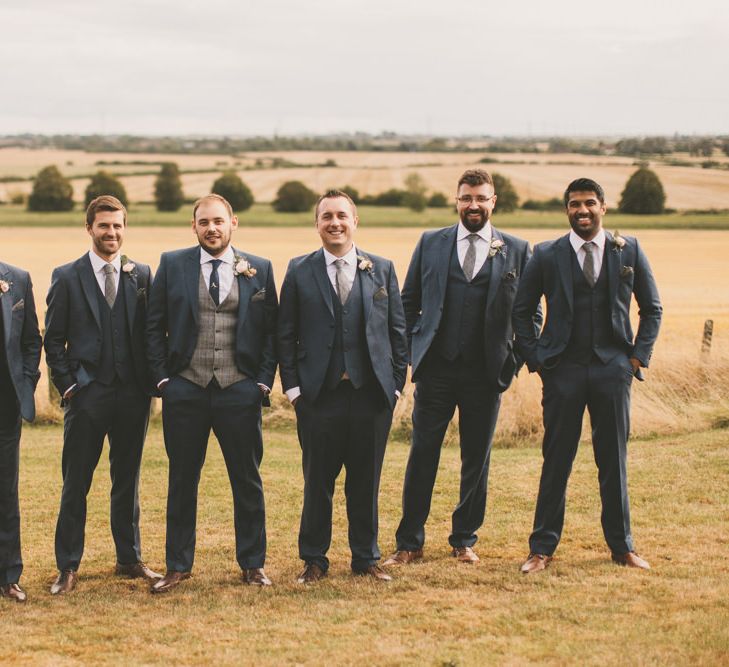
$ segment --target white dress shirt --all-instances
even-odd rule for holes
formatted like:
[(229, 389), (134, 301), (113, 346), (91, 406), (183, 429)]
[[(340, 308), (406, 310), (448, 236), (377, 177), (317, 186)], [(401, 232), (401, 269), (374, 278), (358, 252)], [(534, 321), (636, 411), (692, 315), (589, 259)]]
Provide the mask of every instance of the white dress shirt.
[(482, 229), (477, 232), (472, 232), (465, 227), (463, 222), (459, 222), (457, 233), (457, 241), (456, 246), (459, 263), (463, 268), (464, 259), (470, 243), (466, 238), (472, 233), (476, 233), (478, 237), (475, 242), (475, 250), (476, 254), (474, 268), (473, 276), (476, 276), (487, 259), (492, 238), (492, 228), (490, 222), (487, 222)]
[(217, 259), (223, 262), (218, 266), (219, 288), (219, 302), (221, 305), (229, 293), (232, 287), (234, 276), (234, 253), (232, 247), (229, 245), (221, 256), (214, 257), (207, 252), (204, 248), (200, 247), (200, 260), (202, 276), (209, 291), (210, 282), (210, 278), (212, 271), (212, 260)]
[[(597, 235), (591, 241), (596, 244), (596, 249), (593, 249), (593, 259), (594, 273), (595, 277), (599, 277), (603, 259), (606, 237), (604, 229), (600, 229)], [(571, 229), (569, 236), (570, 242), (576, 254), (580, 268), (583, 268), (586, 254), (584, 247), (585, 241)]]
[(111, 264), (115, 270), (113, 274), (115, 283), (115, 289), (118, 294), (121, 266), (121, 258), (119, 253), (110, 263), (98, 256), (93, 250), (89, 250), (89, 256), (94, 274), (102, 294), (105, 294), (106, 275), (103, 268), (108, 264)]

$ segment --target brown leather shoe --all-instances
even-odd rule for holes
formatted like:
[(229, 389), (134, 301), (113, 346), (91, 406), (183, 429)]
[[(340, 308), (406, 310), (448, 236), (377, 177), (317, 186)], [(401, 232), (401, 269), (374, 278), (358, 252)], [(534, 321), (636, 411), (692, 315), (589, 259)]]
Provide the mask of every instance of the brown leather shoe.
[(191, 577), (191, 572), (168, 571), (164, 577), (158, 580), (151, 586), (150, 590), (152, 594), (165, 593), (179, 585), (182, 581)]
[(153, 571), (143, 562), (141, 561), (131, 564), (124, 564), (116, 563), (115, 575), (130, 578), (143, 578), (152, 583), (162, 579), (162, 575)]
[(423, 548), (414, 551), (404, 550), (397, 550), (382, 563), (383, 567), (411, 564), (412, 563), (423, 558)]
[(307, 563), (303, 571), (297, 579), (297, 583), (302, 584), (308, 584), (316, 582), (327, 576), (327, 572), (314, 563)]
[(460, 563), (475, 564), (481, 560), (471, 547), (466, 546), (464, 547), (454, 547), (452, 551), (452, 556), (456, 558)]
[(51, 595), (65, 594), (73, 591), (76, 585), (78, 576), (76, 571), (70, 570), (64, 570), (59, 573), (54, 583), (51, 585), (50, 590)]
[(11, 583), (0, 586), (0, 594), (4, 597), (12, 599), (18, 603), (24, 603), (27, 599), (27, 595), (23, 589), (16, 583)]
[(536, 554), (530, 553), (528, 559), (521, 565), (521, 572), (524, 574), (530, 574), (545, 570), (553, 558), (544, 554)]
[(392, 581), (392, 577), (383, 570), (380, 566), (376, 565), (372, 565), (364, 570), (357, 570), (352, 572), (357, 576), (366, 576), (371, 577), (378, 581), (386, 582)]
[(244, 569), (242, 576), (243, 582), (250, 585), (263, 586), (271, 586), (272, 584), (271, 580), (266, 575), (263, 568), (252, 568), (250, 569)]
[(612, 558), (613, 562), (624, 566), (647, 570), (651, 569), (649, 563), (634, 552), (631, 551), (624, 554), (612, 554)]

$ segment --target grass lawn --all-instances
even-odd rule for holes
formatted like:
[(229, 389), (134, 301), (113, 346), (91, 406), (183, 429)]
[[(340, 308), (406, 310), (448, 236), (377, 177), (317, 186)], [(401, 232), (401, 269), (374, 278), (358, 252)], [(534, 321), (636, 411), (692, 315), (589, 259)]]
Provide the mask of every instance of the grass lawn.
[[(729, 213), (706, 214), (628, 215), (624, 215), (611, 211), (606, 222), (607, 228), (634, 231), (644, 229), (691, 229), (724, 230), (729, 229)], [(357, 209), (363, 225), (375, 227), (438, 227), (453, 224), (457, 218), (455, 212), (449, 208), (428, 209), (418, 214), (404, 207), (378, 207), (364, 206)], [(32, 213), (19, 206), (3, 205), (0, 209), (0, 226), (28, 226), (37, 227), (76, 226), (84, 221), (84, 213), (78, 205), (75, 211), (56, 213)], [(269, 204), (255, 204), (251, 209), (239, 215), (241, 225), (249, 227), (264, 226), (291, 227), (313, 225), (313, 212), (283, 214), (275, 212)], [(503, 229), (534, 228), (563, 229), (567, 223), (564, 212), (540, 212), (519, 210), (513, 213), (494, 215), (494, 224)], [(178, 227), (191, 217), (192, 206), (186, 205), (176, 212), (159, 212), (151, 205), (135, 204), (130, 207), (129, 214), (130, 224), (134, 226), (171, 226)]]
[[(487, 519), (476, 548), (482, 559), (477, 566), (458, 565), (450, 558), (447, 543), (451, 511), (456, 500), (459, 460), (457, 448), (445, 448), (429, 521), (425, 561), (395, 572), (396, 581), (382, 585), (350, 576), (342, 492), (338, 484), (330, 578), (308, 589), (294, 583), (300, 568), (296, 546), (302, 487), (299, 446), (292, 430), (266, 431), (263, 471), (268, 513), (268, 573), (275, 585), (265, 591), (242, 586), (234, 557), (231, 496), (220, 449), (212, 438), (200, 490), (197, 555), (193, 578), (166, 596), (152, 596), (142, 582), (118, 579), (112, 575), (115, 558), (108, 523), (108, 461), (104, 453), (90, 494), (85, 555), (76, 592), (52, 599), (47, 590), (54, 577), (53, 535), (60, 491), (61, 427), (55, 426), (25, 427), (22, 440), (21, 501), (25, 571), (22, 581), (30, 597), (24, 607), (0, 599), (0, 621), (3, 632), (2, 662), (9, 664), (415, 664), (438, 665), (497, 664), (727, 664), (729, 660), (729, 591), (728, 562), (729, 452), (726, 429), (631, 443), (629, 465), (634, 534), (639, 552), (653, 564), (651, 572), (630, 571), (611, 564), (600, 530), (596, 472), (590, 446), (582, 445), (571, 480), (564, 537), (550, 570), (528, 578), (517, 571), (526, 553), (541, 460), (538, 448), (498, 449), (493, 454)], [(151, 426), (142, 471), (142, 534), (145, 559), (154, 569), (163, 569), (167, 463), (159, 424)], [(392, 549), (408, 447), (400, 442), (390, 442), (382, 480), (380, 544), (384, 554)]]

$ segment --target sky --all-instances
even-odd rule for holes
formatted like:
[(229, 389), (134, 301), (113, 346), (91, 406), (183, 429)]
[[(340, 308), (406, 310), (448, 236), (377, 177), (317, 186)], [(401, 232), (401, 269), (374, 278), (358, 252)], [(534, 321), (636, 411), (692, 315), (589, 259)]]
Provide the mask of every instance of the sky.
[(597, 4), (570, 0), (494, 2), (490, 0), (344, 0), (190, 1), (3, 0), (0, 8), (0, 134), (37, 133), (192, 135), (281, 135), (392, 131), (404, 134), (522, 136), (589, 135), (729, 134), (729, 3), (725, 0), (614, 0)]

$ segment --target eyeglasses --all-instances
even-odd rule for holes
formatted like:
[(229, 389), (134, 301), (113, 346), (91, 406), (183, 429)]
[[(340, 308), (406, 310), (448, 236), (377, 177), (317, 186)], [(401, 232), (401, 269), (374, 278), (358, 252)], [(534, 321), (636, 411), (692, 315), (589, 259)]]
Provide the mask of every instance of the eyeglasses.
[(457, 201), (462, 204), (467, 205), (471, 204), (475, 200), (477, 204), (484, 204), (490, 200), (495, 196), (493, 195), (488, 197), (481, 195), (474, 197), (468, 195), (457, 197)]

